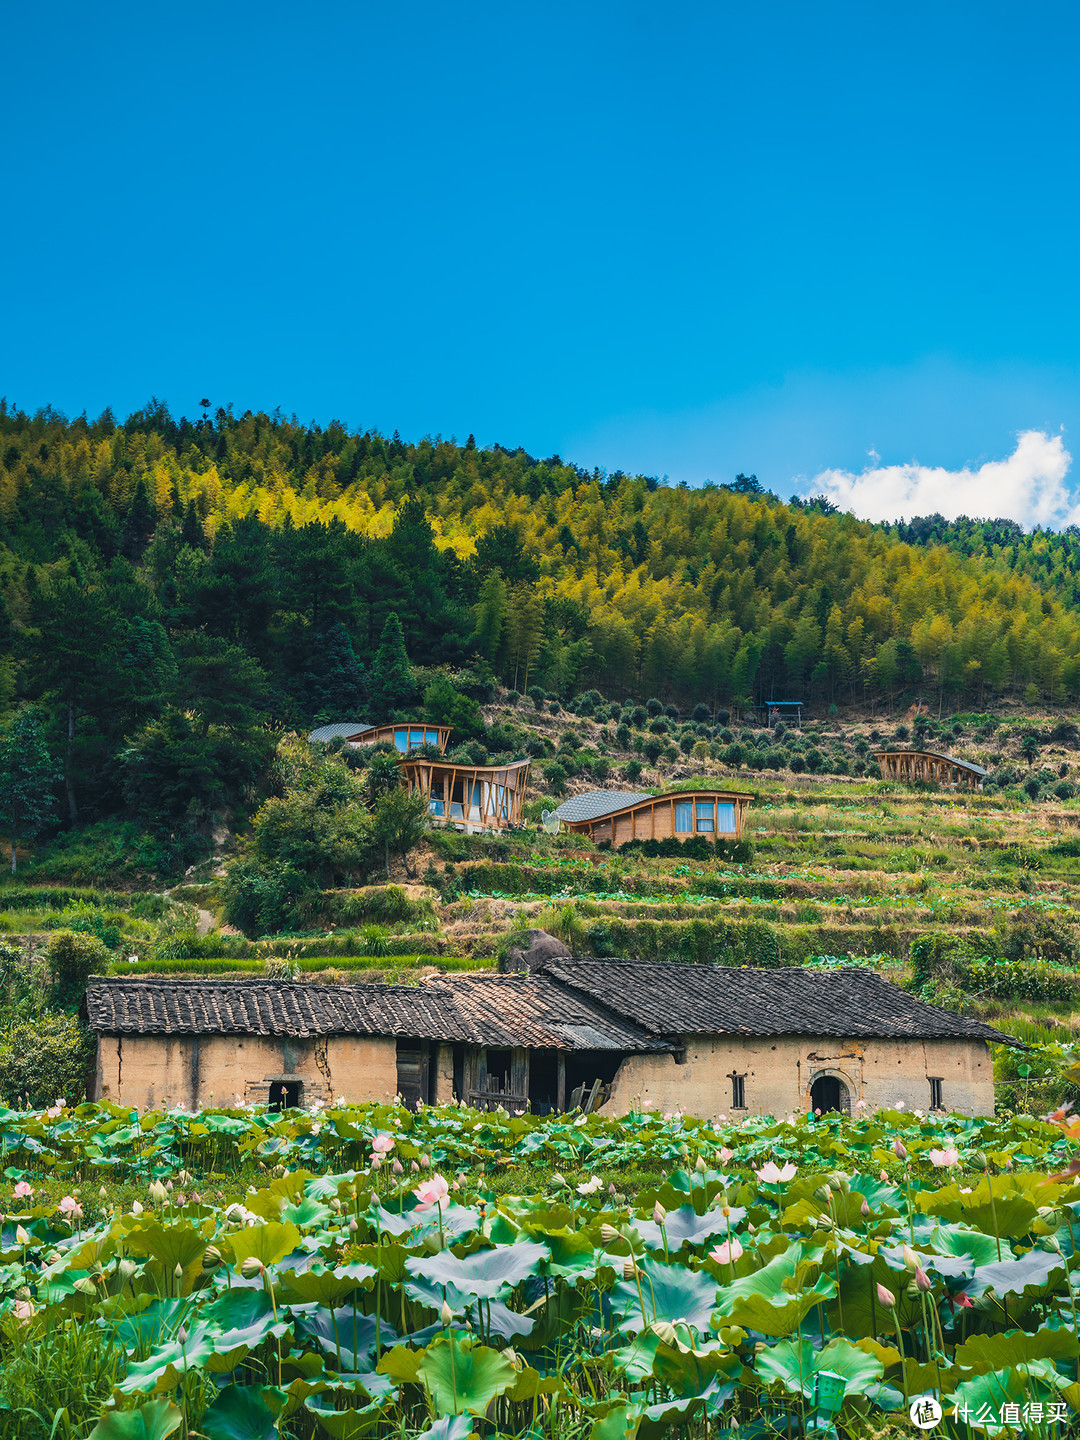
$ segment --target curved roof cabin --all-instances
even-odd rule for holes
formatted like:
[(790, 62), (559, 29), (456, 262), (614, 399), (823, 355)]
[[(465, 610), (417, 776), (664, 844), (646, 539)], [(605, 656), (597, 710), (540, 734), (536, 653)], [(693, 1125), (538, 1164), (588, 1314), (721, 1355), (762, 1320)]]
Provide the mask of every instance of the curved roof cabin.
[(883, 779), (907, 783), (931, 783), (953, 788), (980, 789), (988, 773), (986, 769), (973, 762), (962, 760), (938, 751), (898, 748), (877, 750), (872, 753), (878, 761)]
[(654, 794), (636, 792), (594, 791), (567, 800), (552, 813), (569, 831), (587, 834), (596, 842), (609, 841), (615, 849), (633, 840), (671, 839), (686, 841), (699, 834), (708, 838), (737, 839), (741, 836), (752, 797), (744, 793), (701, 789)]
[(374, 725), (361, 721), (350, 721), (325, 725), (312, 731), (308, 738), (312, 743), (325, 743), (341, 738), (349, 745), (363, 746), (389, 742), (403, 755), (424, 744), (435, 745), (445, 753), (451, 732), (451, 727), (424, 721), (390, 722)]

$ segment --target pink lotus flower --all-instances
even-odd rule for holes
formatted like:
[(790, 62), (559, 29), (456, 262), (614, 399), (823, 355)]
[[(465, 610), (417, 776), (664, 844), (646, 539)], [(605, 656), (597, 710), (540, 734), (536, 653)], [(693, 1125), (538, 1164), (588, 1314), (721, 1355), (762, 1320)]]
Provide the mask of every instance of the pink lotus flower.
[(28, 1322), (35, 1313), (35, 1308), (31, 1301), (25, 1300), (16, 1300), (13, 1307), (13, 1312), (16, 1319), (20, 1324), (24, 1324)]
[(881, 1169), (879, 1178), (882, 1184), (888, 1183), (889, 1179), (888, 1175), (885, 1169), (883, 1168)]
[(876, 1291), (878, 1302), (886, 1308), (891, 1309), (896, 1305), (896, 1298), (894, 1293), (878, 1282), (876, 1286)]
[(728, 1265), (738, 1260), (744, 1252), (743, 1247), (736, 1237), (729, 1241), (725, 1241), (713, 1248), (709, 1253), (709, 1257), (720, 1265)]
[(961, 1291), (952, 1297), (955, 1304), (962, 1308), (973, 1308), (973, 1303), (965, 1292)]
[(754, 1172), (760, 1182), (772, 1184), (785, 1183), (792, 1179), (797, 1172), (797, 1168), (792, 1162), (788, 1162), (781, 1168), (769, 1160), (761, 1169)]
[(722, 1163), (726, 1164), (734, 1157), (734, 1152), (730, 1149), (726, 1147), (721, 1147), (719, 1153), (720, 1158)]
[(18, 1181), (14, 1187), (14, 1197), (17, 1199), (28, 1199), (32, 1197), (34, 1193), (33, 1188), (25, 1181)]
[(929, 1158), (934, 1166), (938, 1168), (949, 1168), (957, 1164), (959, 1159), (958, 1151), (952, 1146), (942, 1149), (930, 1149)]
[(371, 1143), (372, 1151), (377, 1155), (386, 1155), (394, 1148), (395, 1142), (394, 1138), (386, 1134), (380, 1134), (375, 1136)]
[(901, 1141), (897, 1138), (894, 1142), (892, 1149), (897, 1158), (901, 1160), (906, 1160), (908, 1152), (906, 1148)]
[(74, 1197), (68, 1196), (64, 1196), (59, 1203), (59, 1208), (62, 1214), (66, 1216), (72, 1216), (76, 1210), (82, 1211), (79, 1203)]
[(424, 1181), (413, 1191), (418, 1203), (416, 1207), (418, 1211), (426, 1210), (435, 1205), (440, 1205), (446, 1200), (450, 1188), (447, 1181), (440, 1174), (436, 1174), (429, 1179)]

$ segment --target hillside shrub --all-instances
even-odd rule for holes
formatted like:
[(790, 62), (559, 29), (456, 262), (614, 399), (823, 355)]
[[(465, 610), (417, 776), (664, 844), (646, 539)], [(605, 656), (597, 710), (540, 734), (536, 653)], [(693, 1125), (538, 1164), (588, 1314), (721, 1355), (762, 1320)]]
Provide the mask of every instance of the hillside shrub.
[(94, 974), (107, 974), (111, 957), (106, 945), (97, 936), (67, 930), (58, 932), (52, 937), (47, 951), (46, 962), (50, 980), (52, 1004), (63, 1009), (77, 1009), (82, 1003), (89, 977)]
[(15, 1024), (0, 1037), (0, 1095), (9, 1106), (19, 1103), (37, 1108), (49, 1107), (60, 1099), (75, 1104), (83, 1099), (95, 1051), (95, 1040), (74, 1014), (47, 1012)]

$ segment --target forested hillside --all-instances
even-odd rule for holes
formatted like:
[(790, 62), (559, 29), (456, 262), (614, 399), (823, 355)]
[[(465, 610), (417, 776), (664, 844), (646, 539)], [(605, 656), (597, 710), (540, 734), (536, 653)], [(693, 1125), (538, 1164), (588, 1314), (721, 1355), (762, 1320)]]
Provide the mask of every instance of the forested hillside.
[[(252, 790), (272, 748), (271, 729), (358, 714), (376, 716), (419, 699), (435, 665), (465, 667), (523, 691), (538, 684), (560, 697), (595, 686), (609, 699), (656, 697), (686, 710), (793, 696), (825, 707), (922, 697), (936, 704), (986, 706), (1005, 691), (1051, 706), (1080, 693), (1080, 618), (1076, 602), (1077, 536), (1025, 536), (997, 525), (914, 521), (900, 529), (864, 524), (819, 502), (781, 501), (744, 476), (729, 486), (671, 487), (649, 477), (585, 472), (557, 457), (429, 439), (416, 442), (222, 409), (188, 422), (153, 404), (121, 425), (108, 412), (94, 422), (0, 408), (0, 581), (4, 708), (41, 701), (55, 748), (63, 745), (68, 816), (172, 803), (147, 755), (189, 762), (224, 801)], [(421, 676), (399, 683), (402, 660), (392, 616), (400, 623), (408, 660)]]

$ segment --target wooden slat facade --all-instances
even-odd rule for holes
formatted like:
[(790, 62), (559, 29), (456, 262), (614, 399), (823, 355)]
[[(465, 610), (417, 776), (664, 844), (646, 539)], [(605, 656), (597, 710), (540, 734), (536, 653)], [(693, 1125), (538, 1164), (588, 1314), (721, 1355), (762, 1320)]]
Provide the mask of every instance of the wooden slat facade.
[(634, 840), (660, 840), (673, 838), (683, 842), (699, 834), (713, 840), (717, 838), (735, 840), (742, 836), (752, 797), (744, 793), (695, 790), (650, 797), (610, 814), (591, 819), (564, 822), (566, 830), (589, 835), (595, 842), (610, 841), (614, 849)]
[(883, 779), (905, 783), (937, 784), (950, 788), (977, 790), (981, 788), (986, 772), (980, 767), (934, 752), (908, 749), (874, 751), (874, 756), (878, 761)]
[(445, 753), (451, 732), (451, 727), (424, 721), (408, 721), (382, 724), (368, 727), (346, 737), (346, 744), (359, 747), (383, 743), (392, 744), (402, 755), (423, 744), (434, 744)]
[(411, 793), (420, 793), (427, 799), (429, 817), (436, 823), (458, 824), (468, 831), (479, 829), (501, 830), (521, 825), (524, 800), (531, 762), (523, 761), (504, 766), (473, 766), (419, 759), (404, 759), (402, 766), (402, 780)]

